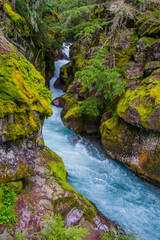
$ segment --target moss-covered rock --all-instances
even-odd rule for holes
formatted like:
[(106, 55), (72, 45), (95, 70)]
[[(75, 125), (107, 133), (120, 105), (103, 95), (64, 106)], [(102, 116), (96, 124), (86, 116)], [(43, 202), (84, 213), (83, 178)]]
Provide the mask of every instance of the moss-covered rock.
[(143, 127), (150, 130), (157, 131), (159, 132), (160, 126), (160, 118), (159, 114), (160, 102), (159, 95), (158, 93), (160, 89), (160, 81), (159, 83), (160, 77), (158, 76), (154, 75), (149, 77), (144, 80), (143, 81), (140, 86), (133, 90), (127, 90), (123, 99), (121, 99), (117, 106), (117, 114), (127, 122), (131, 124), (139, 127)]
[(55, 81), (54, 86), (59, 89), (64, 89), (62, 90), (66, 91), (68, 87), (71, 83), (73, 80), (74, 76), (71, 62), (68, 63), (62, 67), (61, 66), (60, 73), (60, 77)]
[(13, 189), (13, 190), (16, 194), (20, 194), (22, 191), (23, 187), (23, 183), (20, 179), (20, 181), (10, 182), (7, 183), (7, 186)]
[(158, 133), (148, 132), (142, 129), (133, 126), (127, 123), (121, 119), (117, 116), (106, 119), (101, 125), (100, 129), (102, 137), (102, 143), (107, 153), (111, 158), (119, 160), (132, 170), (135, 174), (149, 182), (159, 187), (160, 187), (160, 159), (158, 153), (160, 149), (160, 134)]
[(160, 62), (158, 61), (152, 61), (154, 62), (150, 62), (146, 64), (144, 69), (145, 71), (145, 75), (149, 75), (155, 70), (159, 68), (160, 68)]
[(100, 236), (104, 229), (108, 229), (114, 226), (114, 224), (108, 220), (106, 220), (100, 215), (96, 209), (90, 202), (77, 192), (67, 183), (66, 178), (66, 171), (63, 163), (61, 158), (50, 150), (45, 147), (39, 150), (37, 154), (36, 162), (34, 171), (34, 175), (25, 182), (25, 186), (28, 186), (23, 191), (18, 197), (15, 206), (18, 219), (17, 223), (12, 227), (13, 231), (12, 234), (14, 235), (18, 232), (21, 227), (22, 233), (26, 231), (29, 236), (33, 236), (42, 229), (42, 223), (46, 214), (48, 214), (52, 217), (59, 212), (65, 221), (67, 226), (79, 226), (84, 227), (88, 229), (89, 233), (84, 239), (88, 240), (92, 240), (92, 234), (95, 233)]
[(34, 67), (31, 63), (26, 60), (24, 56), (17, 51), (3, 36), (0, 39), (1, 44), (0, 49), (0, 100), (1, 98), (0, 105), (0, 183), (6, 183), (29, 178), (33, 174), (34, 162), (36, 157), (37, 147), (43, 141), (41, 133), (44, 118), (49, 116), (52, 114), (52, 110), (50, 106), (51, 96), (50, 91), (44, 87), (45, 81), (41, 75)]
[[(91, 41), (87, 41), (87, 47), (85, 44), (85, 40), (77, 37), (75, 42), (71, 47), (72, 64), (73, 74), (77, 71), (83, 70), (86, 65), (88, 60), (92, 59), (94, 53), (106, 43), (108, 47), (108, 53), (101, 59), (107, 68), (111, 68), (115, 66), (122, 69), (122, 75), (124, 79), (125, 91), (124, 96), (118, 97), (114, 96), (112, 102), (108, 99), (104, 99), (103, 90), (99, 93), (93, 84), (91, 91), (86, 86), (82, 87), (78, 79), (74, 76), (74, 80), (67, 89), (66, 100), (62, 102), (63, 111), (62, 112), (62, 118), (65, 125), (70, 128), (81, 134), (89, 132), (90, 126), (95, 125), (97, 130), (100, 124), (100, 120), (93, 123), (93, 119), (86, 112), (80, 116), (79, 111), (80, 107), (89, 99), (95, 95), (100, 101), (101, 128), (102, 142), (105, 147), (107, 154), (123, 162), (133, 170), (137, 174), (147, 180), (151, 179), (152, 183), (157, 183), (159, 180), (159, 176), (156, 171), (159, 167), (159, 159), (156, 148), (156, 143), (159, 150), (160, 113), (160, 101), (159, 97), (160, 85), (160, 68), (159, 64), (160, 60), (159, 16), (159, 4), (155, 5), (152, 1), (151, 5), (145, 4), (136, 5), (132, 3), (132, 7), (125, 1), (126, 6), (116, 8), (118, 3), (108, 3), (102, 4), (100, 8), (96, 8), (91, 17), (91, 22), (98, 17), (103, 21), (108, 22), (108, 25), (103, 25), (96, 33), (91, 36)], [(139, 10), (139, 5), (145, 8)], [(128, 17), (123, 13), (129, 13)], [(152, 142), (150, 147), (149, 141)], [(153, 156), (154, 160), (150, 160)], [(152, 169), (152, 172), (147, 169)]]
[(124, 63), (122, 68), (123, 72), (125, 78), (130, 80), (135, 79), (139, 79), (141, 78), (142, 80), (143, 76), (143, 64), (139, 63), (131, 62), (127, 62), (129, 63)]
[(77, 101), (70, 93), (63, 95), (63, 98), (65, 102), (63, 109), (61, 113), (62, 119), (65, 126), (73, 130), (77, 133), (86, 134), (84, 133), (91, 134), (95, 134), (95, 135), (99, 134), (99, 123), (100, 119), (98, 115), (98, 117), (94, 117), (84, 112), (85, 113), (81, 115), (80, 112), (80, 106), (82, 103), (81, 101)]
[(28, 32), (30, 31), (28, 27), (24, 18), (19, 14), (14, 11), (12, 7), (11, 3), (4, 1), (3, 0), (4, 4), (3, 8), (7, 15), (9, 20), (11, 23), (12, 27), (8, 26), (7, 25), (9, 33), (10, 37), (11, 36), (13, 31), (13, 29), (15, 29), (22, 35), (26, 37), (28, 37), (30, 33)]
[(46, 117), (51, 115), (52, 111), (50, 106), (51, 96), (49, 91), (44, 87), (45, 81), (41, 74), (36, 70), (32, 64), (28, 62), (22, 54), (21, 54), (3, 38), (1, 38), (1, 46), (0, 50), (1, 54), (0, 59), (0, 96), (1, 100), (0, 105), (0, 122), (1, 142), (12, 140), (14, 140), (22, 136), (27, 136), (35, 132), (40, 130), (41, 126), (40, 121)]

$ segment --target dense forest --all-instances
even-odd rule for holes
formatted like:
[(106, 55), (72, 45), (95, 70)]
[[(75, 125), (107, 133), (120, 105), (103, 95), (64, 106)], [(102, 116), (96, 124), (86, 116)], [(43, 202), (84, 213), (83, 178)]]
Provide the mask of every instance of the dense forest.
[[(45, 146), (42, 131), (44, 120), (54, 114), (51, 104), (62, 108), (61, 117), (65, 126), (81, 136), (87, 137), (102, 144), (107, 158), (119, 161), (128, 168), (137, 176), (154, 186), (160, 188), (160, 34), (160, 0), (114, 0), (110, 1), (98, 0), (0, 0), (0, 160), (0, 239), (23, 239), (88, 240), (118, 240), (139, 239), (135, 232), (131, 233), (122, 228), (116, 220), (108, 219), (101, 214), (94, 205), (67, 183), (67, 173), (62, 159), (55, 153)], [(63, 95), (54, 99), (50, 90), (50, 81), (56, 69), (54, 62), (61, 59), (68, 59), (68, 63), (61, 67), (59, 76), (53, 86), (64, 91)], [(70, 44), (70, 58), (64, 52), (64, 42)]]

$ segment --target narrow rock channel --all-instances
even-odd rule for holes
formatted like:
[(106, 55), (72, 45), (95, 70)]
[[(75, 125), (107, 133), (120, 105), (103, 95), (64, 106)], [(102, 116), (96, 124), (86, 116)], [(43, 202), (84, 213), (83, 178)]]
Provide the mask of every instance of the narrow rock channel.
[[(43, 136), (45, 141), (45, 145), (62, 157), (68, 174), (68, 182), (80, 193), (94, 203), (101, 213), (108, 218), (116, 222), (128, 231), (133, 233), (141, 239), (148, 240), (156, 240), (160, 239), (160, 227), (158, 224), (160, 221), (160, 190), (144, 182), (134, 175), (125, 167), (117, 161), (111, 160), (106, 158), (103, 149), (90, 141), (76, 135), (73, 131), (66, 128), (62, 123), (60, 115), (61, 109), (54, 106), (52, 106), (53, 111), (53, 115), (45, 121), (43, 129)], [(55, 89), (53, 85), (59, 75), (60, 67), (66, 64), (69, 61), (64, 59), (55, 62), (55, 72), (53, 77), (50, 82), (50, 88), (53, 94), (53, 99), (63, 94), (63, 91)], [(68, 57), (69, 53), (69, 45), (65, 46), (64, 52)]]

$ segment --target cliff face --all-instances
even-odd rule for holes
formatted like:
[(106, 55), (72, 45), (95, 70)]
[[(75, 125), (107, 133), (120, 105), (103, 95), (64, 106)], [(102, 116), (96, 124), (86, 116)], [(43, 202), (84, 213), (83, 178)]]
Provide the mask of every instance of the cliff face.
[[(64, 124), (78, 133), (83, 134), (87, 133), (99, 134), (99, 128), (104, 147), (108, 156), (116, 159), (122, 162), (136, 174), (155, 185), (160, 186), (160, 159), (159, 155), (160, 147), (160, 136), (159, 132), (160, 126), (159, 117), (160, 100), (159, 102), (160, 72), (160, 50), (159, 52), (160, 41), (159, 37), (160, 31), (159, 4), (157, 3), (131, 5), (126, 1), (113, 2), (104, 4), (100, 9), (96, 9), (92, 15), (91, 24), (98, 17), (107, 23), (97, 30), (90, 40), (78, 38), (71, 48), (72, 62), (72, 71), (69, 66), (63, 67), (61, 74), (66, 86), (71, 78), (70, 73), (85, 70), (89, 60), (93, 60), (96, 52), (107, 44), (108, 48), (108, 52), (102, 59), (103, 65), (110, 69), (116, 66), (122, 71), (122, 76), (120, 77), (119, 84), (123, 83), (125, 93), (118, 96), (113, 94), (113, 100), (106, 99), (103, 90), (99, 91), (93, 83), (92, 89), (80, 84), (78, 77), (74, 77), (74, 81), (67, 87), (67, 95), (63, 96), (59, 102), (63, 107), (62, 115)], [(94, 96), (99, 99), (100, 104), (96, 106), (95, 110), (101, 113), (96, 116), (91, 114), (85, 110), (82, 115), (80, 109), (84, 102), (89, 101)], [(72, 101), (67, 100), (69, 96)], [(68, 73), (68, 81), (66, 77)]]
[(0, 150), (1, 148), (0, 155), (0, 182), (3, 183), (11, 181), (15, 181), (26, 177), (32, 173), (32, 164), (36, 154), (35, 148), (41, 140), (42, 142), (41, 130), (44, 118), (52, 114), (50, 103), (51, 98), (50, 93), (44, 86), (45, 80), (35, 68), (32, 64), (27, 61), (24, 56), (17, 51), (3, 36), (0, 39), (1, 44), (0, 51), (1, 55), (0, 60), (0, 96), (1, 100), (0, 105)]

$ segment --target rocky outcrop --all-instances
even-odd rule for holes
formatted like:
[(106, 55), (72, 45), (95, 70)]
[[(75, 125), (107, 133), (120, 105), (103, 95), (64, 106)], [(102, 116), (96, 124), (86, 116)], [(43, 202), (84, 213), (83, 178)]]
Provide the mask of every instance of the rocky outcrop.
[[(20, 188), (19, 195), (15, 203), (15, 207), (17, 218), (16, 223), (12, 225), (12, 232), (7, 233), (5, 224), (0, 226), (0, 239), (14, 239), (14, 237), (18, 232), (27, 233), (27, 239), (33, 239), (40, 230), (44, 228), (45, 220), (45, 216), (48, 215), (54, 218), (54, 214), (61, 214), (66, 223), (66, 226), (74, 226), (87, 228), (89, 234), (83, 239), (89, 240), (93, 238), (99, 240), (101, 235), (105, 229), (107, 232), (110, 228), (116, 226), (111, 221), (104, 219), (102, 215), (100, 215), (94, 206), (86, 199), (78, 193), (67, 183), (66, 178), (67, 173), (61, 158), (46, 147), (42, 146), (37, 149), (34, 161), (34, 172), (32, 172), (32, 176), (27, 177)], [(16, 190), (20, 183), (16, 181), (13, 187)], [(23, 186), (23, 192), (21, 191)]]
[(0, 177), (0, 183), (5, 183), (11, 181), (17, 181), (31, 175), (34, 161), (36, 154), (36, 147), (39, 142), (43, 142), (41, 134), (41, 130), (44, 118), (52, 114), (52, 110), (50, 106), (50, 92), (44, 86), (45, 80), (35, 68), (32, 64), (27, 61), (24, 56), (17, 51), (14, 47), (10, 45), (3, 36), (0, 40), (1, 44), (0, 51), (1, 55), (0, 60), (0, 96), (1, 100), (0, 105)]
[[(95, 117), (90, 116), (87, 112), (81, 115), (80, 110), (82, 103), (82, 101), (79, 101), (75, 99), (75, 94), (74, 97), (71, 93), (69, 93), (66, 94), (53, 100), (52, 103), (58, 107), (63, 107), (61, 114), (62, 119), (65, 126), (73, 130), (78, 134), (80, 133), (82, 135), (88, 134), (96, 137), (99, 136), (99, 130), (100, 118), (99, 116)], [(69, 91), (70, 92), (70, 90), (71, 86), (69, 89)], [(73, 86), (73, 85), (74, 84), (70, 85)]]
[[(126, 18), (126, 29), (122, 28), (120, 32), (113, 33), (113, 29), (118, 26), (116, 20), (121, 10), (117, 2), (114, 4), (104, 4), (99, 13), (97, 9), (91, 18), (96, 20), (97, 14), (105, 21), (109, 21), (109, 25), (98, 32), (95, 39), (92, 35), (92, 41), (86, 46), (85, 40), (78, 39), (71, 48), (72, 66), (74, 72), (83, 70), (87, 61), (93, 58), (95, 52), (103, 46), (103, 44), (108, 44), (108, 53), (103, 59), (104, 65), (108, 68), (115, 66), (122, 69), (122, 76), (120, 80), (124, 82), (125, 88), (125, 94), (118, 97), (114, 96), (112, 101), (104, 98), (103, 92), (98, 92), (94, 85), (92, 90), (82, 86), (78, 78), (74, 75), (74, 80), (67, 89), (67, 95), (63, 99), (70, 95), (71, 102), (67, 101), (63, 104), (62, 119), (65, 125), (81, 134), (86, 133), (90, 133), (90, 126), (94, 125), (93, 129), (97, 131), (98, 127), (100, 128), (102, 143), (106, 151), (107, 155), (122, 162), (136, 174), (146, 180), (159, 187), (160, 185), (160, 159), (159, 155), (160, 141), (160, 134), (159, 136), (160, 126), (159, 122), (160, 116), (160, 103), (159, 99), (160, 75), (160, 58), (159, 46), (160, 42), (159, 35), (159, 15), (156, 9), (160, 7), (159, 5), (146, 8), (141, 14), (135, 5), (131, 10), (129, 5), (123, 6), (123, 11), (126, 6), (135, 20)], [(97, 110), (100, 112), (101, 124), (99, 118), (94, 122), (94, 117), (84, 112), (85, 117), (79, 114), (80, 106), (94, 96), (101, 100)], [(119, 9), (116, 16), (116, 8)]]
[(160, 166), (159, 155), (160, 147), (159, 149), (160, 143), (160, 134), (155, 132), (149, 132), (142, 128), (136, 127), (127, 123), (123, 120), (117, 116), (110, 118), (106, 119), (101, 125), (100, 129), (102, 137), (102, 143), (107, 153), (111, 158), (116, 159), (120, 161), (128, 167), (138, 176), (151, 183), (156, 186), (160, 187), (160, 177), (159, 170)]
[(54, 86), (58, 89), (64, 89), (62, 90), (66, 91), (68, 87), (71, 83), (73, 80), (73, 71), (71, 63), (70, 62), (68, 63), (62, 67), (61, 67), (60, 71), (60, 75), (59, 78), (55, 81)]
[(97, 211), (93, 205), (73, 189), (66, 181), (66, 171), (63, 163), (61, 158), (47, 148), (43, 147), (38, 149), (33, 176), (28, 179), (25, 183), (26, 187), (24, 192), (20, 194), (16, 202), (15, 207), (17, 210), (18, 220), (14, 227), (15, 227), (15, 232), (19, 232), (21, 228), (23, 232), (27, 231), (28, 235), (28, 239), (33, 239), (34, 235), (38, 232), (43, 228), (44, 216), (48, 214), (53, 217), (58, 213), (62, 216), (65, 221), (67, 226), (78, 226), (84, 227), (88, 229), (89, 233), (85, 239), (91, 239), (95, 235), (95, 239), (99, 239), (100, 234), (103, 233), (103, 230), (108, 230), (111, 226), (115, 226), (110, 222), (105, 220)]

